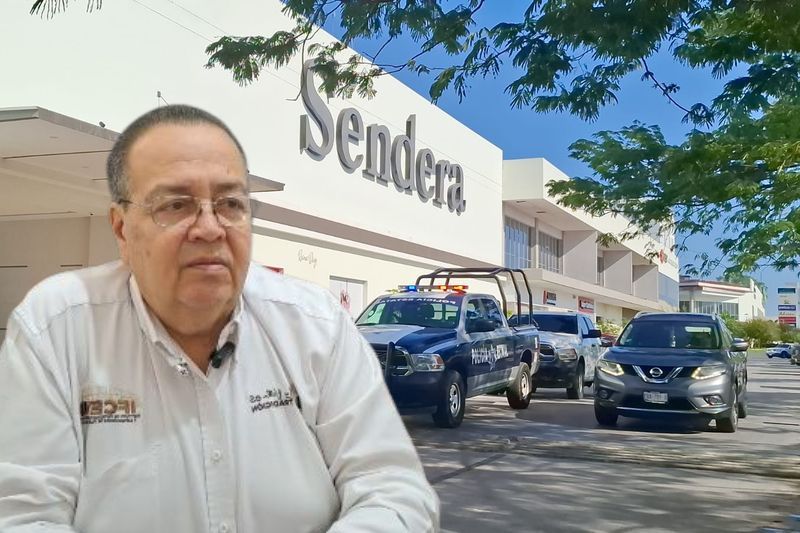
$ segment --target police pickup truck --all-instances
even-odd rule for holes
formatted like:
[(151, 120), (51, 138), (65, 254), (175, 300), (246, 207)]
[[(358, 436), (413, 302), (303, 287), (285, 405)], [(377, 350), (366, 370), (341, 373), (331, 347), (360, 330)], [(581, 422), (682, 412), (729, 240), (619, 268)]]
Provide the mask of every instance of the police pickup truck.
[[(531, 395), (531, 375), (537, 371), (539, 362), (537, 329), (529, 326), (515, 328), (508, 325), (504, 311), (506, 300), (503, 296), (503, 307), (492, 295), (468, 293), (466, 285), (438, 284), (421, 285), (420, 281), (425, 278), (434, 281), (441, 270), (419, 278), (416, 285), (401, 286), (397, 292), (379, 297), (368, 306), (356, 321), (359, 330), (375, 351), (383, 367), (388, 387), (400, 412), (431, 411), (436, 426), (450, 428), (460, 426), (464, 415), (466, 398), (489, 393), (505, 392), (509, 405), (515, 409), (527, 409)], [(501, 273), (514, 274), (508, 269), (454, 269), (445, 271), (453, 277), (495, 277)]]

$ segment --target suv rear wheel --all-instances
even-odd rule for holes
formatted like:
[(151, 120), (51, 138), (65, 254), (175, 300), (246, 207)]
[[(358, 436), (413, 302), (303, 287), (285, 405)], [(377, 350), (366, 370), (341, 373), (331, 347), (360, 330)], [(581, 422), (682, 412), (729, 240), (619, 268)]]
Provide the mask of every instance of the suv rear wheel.
[(582, 361), (577, 364), (576, 373), (566, 391), (568, 399), (582, 399), (584, 396), (584, 365)]
[(442, 378), (440, 393), (436, 411), (432, 415), (433, 421), (438, 427), (449, 428), (454, 428), (459, 426), (463, 419), (465, 407), (465, 390), (464, 381), (460, 373), (454, 370), (446, 370)]

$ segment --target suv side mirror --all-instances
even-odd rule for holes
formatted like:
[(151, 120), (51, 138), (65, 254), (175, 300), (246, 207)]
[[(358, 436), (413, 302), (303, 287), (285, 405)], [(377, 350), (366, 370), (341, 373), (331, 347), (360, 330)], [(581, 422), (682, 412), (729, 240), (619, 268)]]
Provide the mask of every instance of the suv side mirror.
[(603, 347), (608, 348), (613, 346), (613, 341), (612, 341), (609, 339), (607, 339), (601, 338), (601, 347)]
[(749, 350), (749, 342), (743, 339), (739, 338), (734, 338), (733, 343), (730, 350), (736, 352), (743, 352)]
[(584, 335), (584, 338), (601, 338), (601, 330), (597, 329), (590, 329), (586, 335)]
[(467, 333), (490, 332), (496, 330), (496, 323), (492, 320), (481, 318), (469, 320), (466, 323), (465, 328)]

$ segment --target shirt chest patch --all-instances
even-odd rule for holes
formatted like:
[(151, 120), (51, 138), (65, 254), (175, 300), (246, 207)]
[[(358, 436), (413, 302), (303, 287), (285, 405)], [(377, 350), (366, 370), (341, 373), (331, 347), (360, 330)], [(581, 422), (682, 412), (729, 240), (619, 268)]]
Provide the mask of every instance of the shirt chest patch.
[(133, 394), (122, 390), (105, 387), (90, 387), (83, 390), (81, 394), (80, 411), (81, 421), (83, 425), (106, 423), (137, 423), (141, 417), (141, 403), (139, 398)]
[(279, 408), (284, 408), (296, 404), (300, 409), (300, 401), (294, 386), (284, 387), (267, 386), (262, 389), (248, 395), (248, 406), (253, 414), (268, 410)]

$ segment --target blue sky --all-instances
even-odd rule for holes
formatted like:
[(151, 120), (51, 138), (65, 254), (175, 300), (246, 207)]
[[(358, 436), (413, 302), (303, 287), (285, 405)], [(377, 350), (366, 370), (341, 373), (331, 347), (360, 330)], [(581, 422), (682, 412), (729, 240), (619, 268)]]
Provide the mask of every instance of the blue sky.
[[(681, 122), (684, 112), (668, 102), (666, 98), (648, 82), (641, 80), (641, 71), (626, 78), (618, 95), (619, 103), (604, 108), (596, 122), (586, 122), (566, 114), (540, 114), (528, 109), (513, 109), (510, 104), (510, 97), (503, 91), (515, 75), (508, 65), (497, 78), (474, 79), (466, 99), (460, 103), (454, 91), (449, 91), (437, 102), (440, 107), (503, 150), (505, 159), (544, 157), (571, 176), (591, 177), (590, 170), (582, 163), (569, 157), (569, 145), (576, 140), (589, 137), (599, 130), (616, 130), (637, 120), (649, 124), (658, 124), (669, 142), (679, 143), (690, 127)], [(660, 82), (679, 84), (680, 90), (675, 98), (686, 107), (698, 102), (708, 103), (720, 90), (725, 80), (716, 80), (707, 72), (690, 70), (673, 61), (668, 50), (664, 50), (647, 62)], [(504, 0), (500, 2), (487, 2), (479, 13), (478, 24), (489, 27), (499, 21), (518, 21), (530, 0)], [(786, 283), (795, 283), (797, 273), (762, 270), (752, 276), (768, 285), (767, 316), (777, 316), (777, 287)], [(722, 228), (714, 228), (710, 236), (692, 236), (687, 241), (688, 250), (680, 254), (681, 264), (693, 263), (699, 251), (715, 250), (714, 240), (722, 234)], [(402, 63), (419, 50), (409, 38), (400, 38), (381, 52), (380, 63)], [(403, 71), (394, 75), (426, 98), (433, 78)], [(443, 55), (428, 55), (419, 60), (428, 66), (448, 66), (453, 60)], [(384, 41), (356, 42), (354, 48), (369, 55), (376, 51)], [(325, 26), (331, 33), (338, 34), (334, 22)]]

